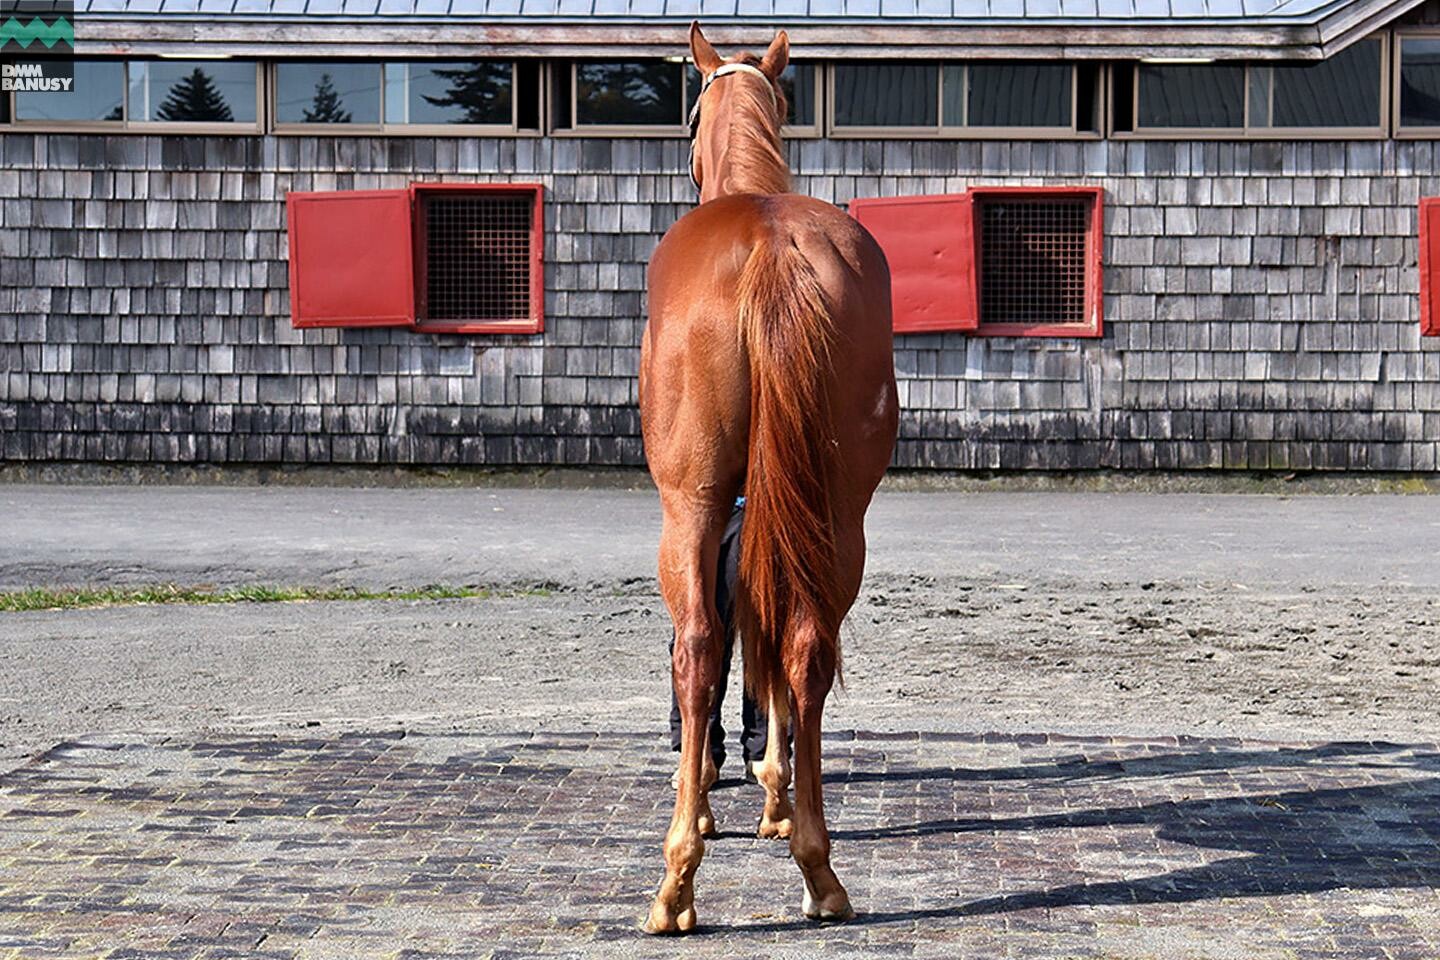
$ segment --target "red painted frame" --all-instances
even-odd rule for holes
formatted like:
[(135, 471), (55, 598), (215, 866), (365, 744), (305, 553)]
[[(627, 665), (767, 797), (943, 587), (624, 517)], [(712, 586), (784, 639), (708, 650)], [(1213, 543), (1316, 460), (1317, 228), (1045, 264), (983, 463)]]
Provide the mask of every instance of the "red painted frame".
[[(543, 185), (536, 183), (475, 183), (461, 184), (436, 182), (432, 183), (415, 183), (410, 186), (412, 202), (416, 331), (427, 333), (450, 334), (532, 334), (544, 332), (544, 296), (543, 257), (544, 237), (543, 214)], [(530, 244), (530, 317), (523, 319), (499, 320), (478, 319), (466, 321), (434, 321), (426, 319), (428, 254), (426, 248), (425, 197), (442, 194), (459, 194), (468, 192), (530, 196), (533, 202)]]
[[(966, 191), (978, 205), (988, 198), (1023, 198), (1066, 196), (1090, 197), (1091, 207), (1087, 241), (1084, 314), (1089, 318), (1085, 323), (1027, 324), (1005, 323), (985, 323), (983, 317), (972, 333), (981, 336), (1054, 337), (1097, 338), (1103, 336), (1103, 189), (1096, 186), (1033, 186), (1029, 187), (977, 186)], [(975, 229), (974, 263), (979, 264), (984, 232)], [(976, 300), (980, 301), (983, 278), (976, 268), (974, 285)]]
[[(1437, 295), (1436, 285), (1440, 282), (1440, 197), (1423, 197), (1419, 202), (1418, 245), (1420, 331), (1422, 336), (1440, 336), (1440, 306), (1433, 302)], [(1436, 221), (1432, 227), (1432, 218)]]

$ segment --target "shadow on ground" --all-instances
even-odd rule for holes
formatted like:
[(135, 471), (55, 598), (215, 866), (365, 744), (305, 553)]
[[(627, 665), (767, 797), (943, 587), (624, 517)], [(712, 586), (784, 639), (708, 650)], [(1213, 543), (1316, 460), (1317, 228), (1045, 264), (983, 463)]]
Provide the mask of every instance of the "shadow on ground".
[[(215, 948), (248, 949), (253, 956), (299, 956), (314, 938), (352, 956), (369, 956), (401, 935), (419, 957), (460, 956), (499, 935), (536, 955), (629, 937), (659, 871), (658, 843), (669, 814), (669, 757), (651, 737), (634, 734), (394, 735), (66, 743), (0, 779), (0, 849), (24, 850), (0, 875), (0, 942), (21, 950), (127, 950), (187, 958)], [(903, 943), (919, 922), (951, 921), (957, 943), (1007, 934), (1016, 915), (1061, 946), (1087, 908), (1119, 908), (1131, 930), (1160, 918), (1155, 905), (1194, 905), (1181, 918), (1254, 943), (1286, 942), (1288, 923), (1312, 938), (1372, 929), (1376, 910), (1399, 921), (1379, 938), (1395, 956), (1426, 956), (1440, 930), (1433, 918), (1440, 872), (1440, 753), (1431, 745), (1335, 743), (1284, 746), (1218, 741), (949, 735), (940, 739), (864, 736), (829, 741), (826, 785), (839, 871), (861, 895), (862, 916), (843, 934), (818, 933), (797, 917), (755, 912), (756, 889), (795, 881), (782, 847), (730, 832), (710, 847), (699, 883), (710, 935), (695, 941), (703, 954), (734, 936), (818, 936), (857, 950)], [(747, 788), (718, 791), (738, 823), (759, 809)], [(1299, 895), (1327, 895), (1324, 919)]]

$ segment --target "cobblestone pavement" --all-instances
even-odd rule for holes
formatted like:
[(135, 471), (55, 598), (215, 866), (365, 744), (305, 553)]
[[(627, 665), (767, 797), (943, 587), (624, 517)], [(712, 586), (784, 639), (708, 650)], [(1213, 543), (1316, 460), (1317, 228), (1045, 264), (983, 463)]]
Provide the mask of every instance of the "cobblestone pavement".
[(828, 737), (826, 773), (837, 869), (863, 916), (849, 926), (815, 927), (799, 916), (800, 880), (782, 845), (753, 839), (759, 789), (725, 780), (714, 795), (723, 835), (710, 843), (697, 885), (703, 932), (682, 942), (644, 938), (636, 929), (660, 872), (659, 840), (668, 818), (670, 756), (639, 734), (398, 734), (67, 742), (0, 779), (0, 957), (289, 958), (894, 956), (1188, 958), (1440, 957), (1440, 747), (1378, 743), (1276, 743), (1178, 738), (1142, 740), (1015, 735), (838, 733)]

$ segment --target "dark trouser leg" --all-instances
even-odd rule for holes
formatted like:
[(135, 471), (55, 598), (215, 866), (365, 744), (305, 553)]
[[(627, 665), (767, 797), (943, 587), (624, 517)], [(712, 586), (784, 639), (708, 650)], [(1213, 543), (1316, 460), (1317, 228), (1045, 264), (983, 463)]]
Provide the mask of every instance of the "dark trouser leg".
[[(730, 610), (722, 607), (725, 636), (719, 674), (709, 720), (709, 740), (711, 755), (717, 768), (722, 766), (726, 756), (725, 734), (721, 721), (721, 709), (726, 691), (732, 656), (734, 636), (730, 628)], [(679, 704), (672, 685), (670, 724), (671, 750), (678, 753), (681, 749), (681, 724)], [(673, 659), (674, 637), (673, 632), (668, 647)], [(750, 700), (747, 694), (746, 703)]]

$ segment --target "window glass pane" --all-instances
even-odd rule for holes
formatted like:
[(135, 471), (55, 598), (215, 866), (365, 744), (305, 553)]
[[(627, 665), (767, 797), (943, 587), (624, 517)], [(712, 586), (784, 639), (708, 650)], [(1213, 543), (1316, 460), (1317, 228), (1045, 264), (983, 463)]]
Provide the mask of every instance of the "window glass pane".
[(1070, 127), (1072, 123), (1072, 67), (1067, 64), (1025, 63), (972, 64), (968, 66), (968, 126), (1027, 127)]
[(397, 124), (512, 124), (513, 68), (509, 62), (445, 62), (405, 63), (385, 64), (385, 123)]
[(134, 121), (192, 122), (222, 123), (229, 122), (254, 123), (256, 116), (256, 67), (253, 61), (194, 62), (174, 61), (133, 61), (128, 64), (129, 82), (129, 120)]
[[(1358, 43), (1321, 63), (1274, 65), (1273, 70), (1272, 122), (1275, 127), (1377, 127), (1380, 123), (1381, 78), (1380, 66), (1381, 56), (1380, 44), (1374, 40)], [(1252, 114), (1252, 125), (1262, 125)]]
[(964, 64), (945, 65), (942, 69), (942, 96), (943, 100), (942, 111), (943, 124), (947, 126), (963, 126), (965, 121), (967, 70)]
[(69, 92), (16, 92), (15, 97), (16, 120), (71, 121), (123, 120), (124, 66), (121, 61), (88, 61), (78, 60), (74, 62), (74, 82)]
[(1242, 127), (1244, 120), (1244, 66), (1227, 64), (1141, 64), (1138, 69), (1139, 97), (1137, 127), (1185, 128)]
[(816, 72), (814, 65), (790, 63), (778, 81), (789, 104), (787, 123), (796, 126), (811, 126), (815, 124)]
[(640, 125), (675, 126), (683, 123), (682, 63), (656, 62), (582, 63), (576, 65), (576, 124), (595, 125)]
[(932, 127), (937, 126), (939, 67), (932, 64), (840, 63), (835, 66), (835, 123), (840, 126)]
[(381, 68), (379, 63), (282, 63), (276, 67), (276, 120), (281, 123), (352, 123), (375, 124), (380, 122)]
[(1440, 126), (1440, 38), (1403, 39), (1401, 46), (1400, 88), (1400, 121), (1403, 126)]
[(1251, 65), (1249, 73), (1249, 106), (1248, 123), (1253, 127), (1266, 127), (1272, 125), (1272, 93), (1275, 71), (1272, 66)]

